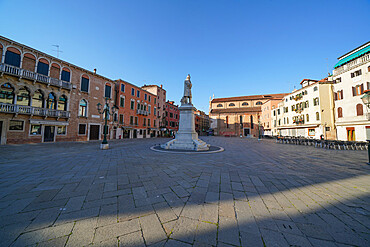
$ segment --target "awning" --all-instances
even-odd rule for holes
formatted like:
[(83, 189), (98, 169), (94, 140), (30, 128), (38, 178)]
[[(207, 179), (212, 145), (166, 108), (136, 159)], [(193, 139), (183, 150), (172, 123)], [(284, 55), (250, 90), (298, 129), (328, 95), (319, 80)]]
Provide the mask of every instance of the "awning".
[(293, 126), (281, 127), (277, 127), (278, 130), (287, 129), (295, 129), (304, 128), (308, 128), (319, 127), (319, 125), (317, 124), (312, 124), (310, 125), (301, 125)]
[(336, 68), (356, 58), (368, 52), (370, 52), (370, 45), (366, 47), (342, 59), (335, 64), (334, 68)]
[(36, 119), (30, 119), (30, 123), (33, 124), (51, 125), (60, 126), (65, 126), (70, 124), (66, 121), (52, 121)]

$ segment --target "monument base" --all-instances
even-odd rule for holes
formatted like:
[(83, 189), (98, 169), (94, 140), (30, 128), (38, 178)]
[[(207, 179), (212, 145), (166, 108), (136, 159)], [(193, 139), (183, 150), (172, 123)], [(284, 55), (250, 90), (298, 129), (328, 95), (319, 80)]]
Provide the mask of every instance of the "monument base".
[(109, 144), (100, 144), (100, 149), (104, 150), (109, 149)]
[(199, 139), (196, 130), (195, 132), (194, 114), (193, 112), (195, 109), (192, 104), (184, 104), (179, 107), (180, 117), (179, 130), (176, 135), (176, 138), (166, 143), (161, 145), (161, 148), (166, 149), (190, 150), (198, 151), (202, 151), (209, 150), (210, 145)]

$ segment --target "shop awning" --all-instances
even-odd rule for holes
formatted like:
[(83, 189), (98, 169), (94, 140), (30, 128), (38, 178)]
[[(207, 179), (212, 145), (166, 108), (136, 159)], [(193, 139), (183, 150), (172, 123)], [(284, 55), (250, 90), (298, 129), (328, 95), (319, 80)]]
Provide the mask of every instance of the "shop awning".
[(366, 47), (342, 59), (335, 64), (334, 68), (336, 68), (354, 59), (355, 59), (360, 56), (368, 52), (370, 52), (370, 45)]

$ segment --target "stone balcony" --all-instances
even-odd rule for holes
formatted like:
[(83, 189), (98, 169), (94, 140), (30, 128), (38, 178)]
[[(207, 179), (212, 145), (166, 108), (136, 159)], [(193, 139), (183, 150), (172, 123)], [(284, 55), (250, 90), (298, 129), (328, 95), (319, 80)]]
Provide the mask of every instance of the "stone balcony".
[(69, 82), (47, 76), (34, 72), (17, 67), (2, 63), (0, 63), (0, 73), (3, 74), (8, 74), (13, 75), (18, 77), (40, 82), (48, 85), (52, 85), (57, 87), (64, 88), (70, 90), (72, 89), (72, 84)]
[(41, 108), (29, 106), (17, 105), (4, 103), (0, 103), (0, 113), (7, 113), (20, 114), (29, 115), (34, 116), (32, 115), (39, 116), (47, 117), (66, 118), (70, 118), (70, 112), (68, 111), (57, 110), (53, 109)]
[(149, 112), (144, 110), (139, 110), (138, 108), (137, 113), (139, 115), (143, 115), (148, 116), (149, 114)]

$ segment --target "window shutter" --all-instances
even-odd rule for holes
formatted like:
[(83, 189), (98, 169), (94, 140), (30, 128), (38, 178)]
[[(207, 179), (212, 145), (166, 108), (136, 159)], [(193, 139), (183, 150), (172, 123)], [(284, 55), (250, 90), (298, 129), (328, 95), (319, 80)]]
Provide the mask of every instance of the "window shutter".
[(362, 84), (360, 85), (361, 93), (362, 95), (364, 92), (364, 85)]
[(353, 96), (356, 96), (356, 88), (354, 87), (352, 87), (352, 90)]
[[(370, 82), (367, 82), (367, 90), (370, 90)], [(370, 67), (370, 66), (369, 65), (369, 67)], [(369, 72), (370, 72), (370, 71), (369, 70)]]
[(334, 99), (335, 101), (338, 100), (338, 96), (337, 98), (338, 93), (334, 93)]
[(341, 95), (341, 99), (343, 99), (343, 90), (340, 91)]

